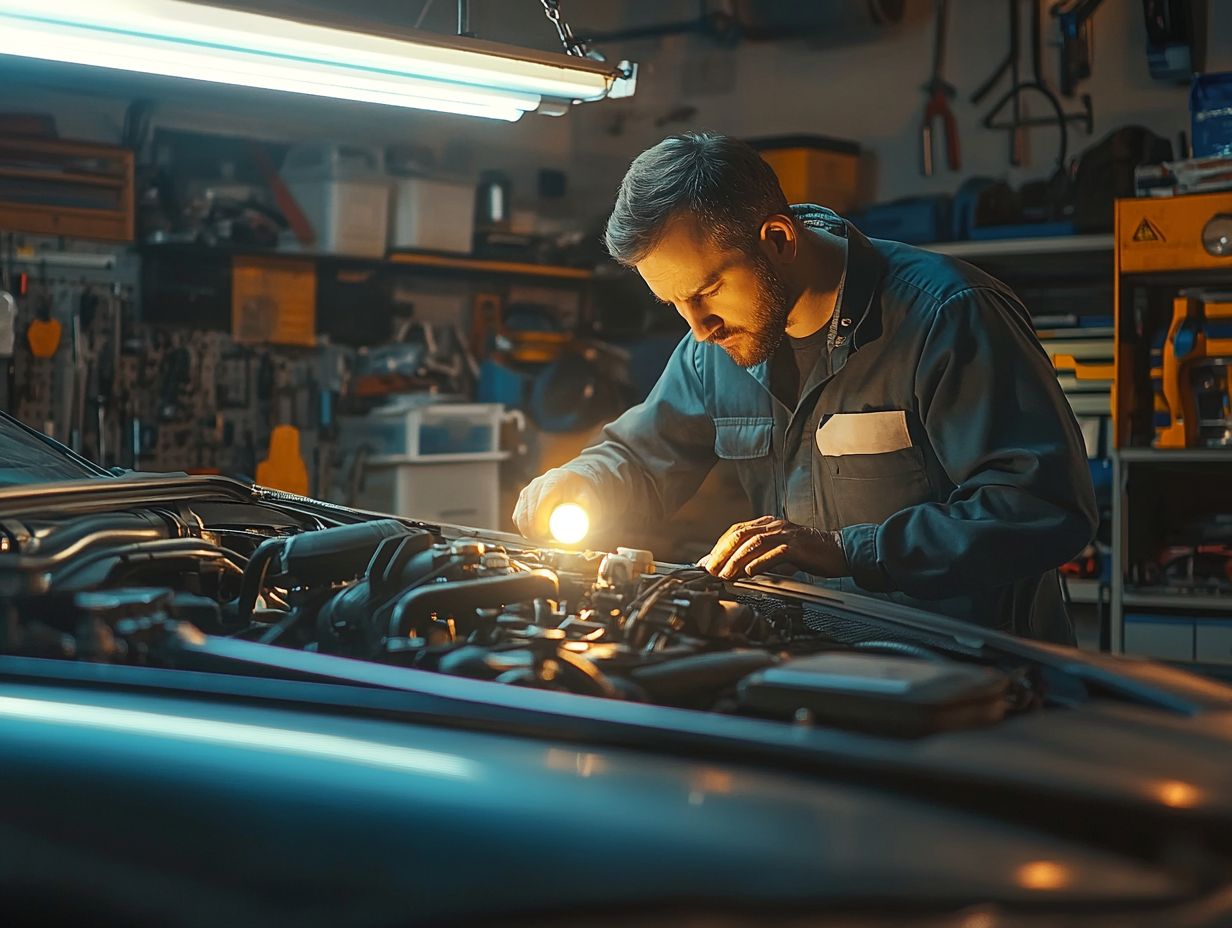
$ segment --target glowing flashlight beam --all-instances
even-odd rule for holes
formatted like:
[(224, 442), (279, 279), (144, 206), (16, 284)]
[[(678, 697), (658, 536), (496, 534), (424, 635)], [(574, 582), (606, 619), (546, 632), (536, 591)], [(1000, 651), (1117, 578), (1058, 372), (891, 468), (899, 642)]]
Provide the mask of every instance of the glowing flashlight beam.
[(549, 529), (554, 539), (563, 544), (576, 544), (586, 537), (590, 529), (589, 516), (585, 509), (576, 503), (565, 503), (557, 506), (551, 514), (549, 521)]

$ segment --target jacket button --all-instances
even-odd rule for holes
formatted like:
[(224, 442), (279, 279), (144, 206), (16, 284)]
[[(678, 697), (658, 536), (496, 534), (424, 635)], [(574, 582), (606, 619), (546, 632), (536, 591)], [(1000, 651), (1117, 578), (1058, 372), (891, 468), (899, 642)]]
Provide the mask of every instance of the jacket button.
[(841, 326), (846, 327), (851, 325), (851, 318), (843, 318), (839, 321)]

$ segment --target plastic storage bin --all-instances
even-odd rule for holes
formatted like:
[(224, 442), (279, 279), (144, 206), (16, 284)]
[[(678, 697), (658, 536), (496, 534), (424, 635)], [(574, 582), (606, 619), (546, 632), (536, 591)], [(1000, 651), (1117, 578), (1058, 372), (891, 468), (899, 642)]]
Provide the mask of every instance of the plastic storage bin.
[(498, 451), (503, 408), (499, 403), (458, 404), (451, 403), (435, 403), (388, 409), (375, 409), (365, 417), (348, 419), (344, 424), (347, 442), (365, 445), (372, 455), (427, 457), (438, 455), (484, 454)]
[(473, 212), (474, 190), (470, 184), (425, 178), (402, 178), (393, 180), (392, 188), (389, 237), (389, 249), (424, 249), (469, 254), (472, 250), (474, 234)]
[(370, 257), (384, 257), (388, 229), (389, 183), (383, 172), (379, 152), (358, 146), (329, 143), (297, 145), (287, 153), (282, 170), (282, 178), (312, 226), (316, 236), (315, 251)]
[(476, 528), (496, 529), (500, 527), (500, 463), (508, 454), (496, 453), (470, 456), (451, 456), (449, 460), (435, 460), (431, 457), (381, 457), (369, 459), (365, 466), (355, 503), (361, 508), (434, 523), (444, 523)]

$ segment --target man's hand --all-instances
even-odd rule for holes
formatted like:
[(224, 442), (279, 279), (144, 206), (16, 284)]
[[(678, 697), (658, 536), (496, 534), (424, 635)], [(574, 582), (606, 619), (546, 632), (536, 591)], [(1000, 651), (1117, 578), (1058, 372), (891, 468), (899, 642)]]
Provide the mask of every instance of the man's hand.
[(578, 503), (588, 511), (592, 533), (601, 520), (599, 502), (592, 482), (574, 471), (563, 468), (554, 468), (534, 480), (523, 489), (518, 499), (513, 517), (519, 531), (526, 537), (536, 539), (549, 539), (549, 520), (555, 507), (562, 503), (571, 502)]
[(835, 577), (849, 575), (849, 567), (837, 532), (823, 532), (801, 526), (783, 519), (766, 516), (752, 521), (737, 523), (724, 533), (709, 554), (698, 563), (713, 575), (729, 580), (766, 571), (780, 564), (787, 563), (816, 576)]

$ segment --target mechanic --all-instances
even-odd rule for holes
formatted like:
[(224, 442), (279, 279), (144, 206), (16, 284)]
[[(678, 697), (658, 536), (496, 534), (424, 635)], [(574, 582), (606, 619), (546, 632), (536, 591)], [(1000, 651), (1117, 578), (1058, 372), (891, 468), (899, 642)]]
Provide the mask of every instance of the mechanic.
[(667, 518), (692, 495), (718, 459), (731, 460), (760, 518), (732, 525), (700, 563), (718, 577), (733, 579), (790, 565), (808, 581), (871, 594), (1030, 637), (1071, 644), (1074, 640), (1055, 569), (1090, 542), (1098, 520), (1082, 435), (1024, 306), (1007, 286), (965, 263), (902, 244), (869, 239), (832, 211), (815, 205), (789, 206), (773, 171), (748, 144), (716, 134), (687, 133), (670, 137), (635, 158), (621, 184), (606, 230), (606, 245), (616, 261), (636, 269), (657, 299), (674, 306), (690, 327), (647, 399), (605, 428), (601, 441), (524, 488), (514, 518), (524, 535), (543, 538), (553, 506), (573, 500), (588, 508), (594, 525), (636, 513), (648, 524)]

